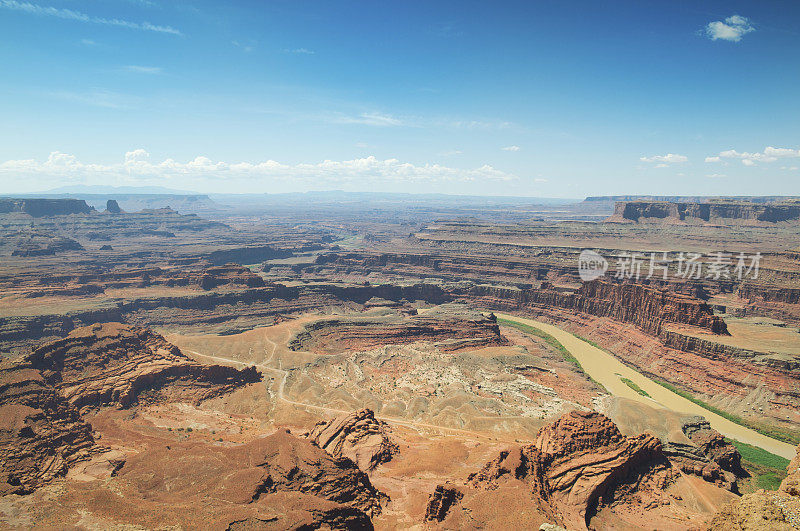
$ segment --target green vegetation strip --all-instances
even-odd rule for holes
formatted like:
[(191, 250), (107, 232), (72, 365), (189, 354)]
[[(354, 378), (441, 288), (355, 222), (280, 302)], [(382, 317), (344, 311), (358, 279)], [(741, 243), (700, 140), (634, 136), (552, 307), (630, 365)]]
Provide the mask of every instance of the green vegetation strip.
[(726, 441), (734, 445), (742, 456), (742, 460), (743, 466), (752, 474), (752, 490), (762, 489), (771, 490), (777, 490), (781, 482), (786, 476), (786, 470), (789, 464), (789, 460), (780, 456), (773, 454), (755, 446), (732, 439), (726, 438)]
[(578, 360), (572, 356), (570, 352), (553, 336), (537, 328), (514, 321), (497, 317), (497, 323), (499, 324), (515, 328), (520, 330), (526, 333), (542, 339), (562, 355), (565, 360), (573, 364), (583, 372), (583, 368)]
[(644, 390), (639, 387), (636, 383), (629, 379), (621, 376), (622, 375), (617, 374), (620, 378), (620, 380), (630, 388), (639, 394), (650, 399), (650, 395)]
[(795, 431), (787, 430), (772, 426), (768, 426), (740, 417), (736, 415), (720, 409), (697, 398), (693, 395), (667, 382), (654, 378), (650, 378), (656, 383), (678, 395), (730, 421), (753, 430), (768, 437), (788, 443), (796, 445), (800, 444), (800, 433)]
[(498, 317), (497, 322), (498, 324), (515, 328), (521, 331), (534, 336), (540, 338), (557, 351), (568, 362), (573, 364), (576, 368), (590, 379), (597, 386), (607, 392), (604, 386), (589, 376), (580, 363), (555, 337), (539, 329), (529, 325)]

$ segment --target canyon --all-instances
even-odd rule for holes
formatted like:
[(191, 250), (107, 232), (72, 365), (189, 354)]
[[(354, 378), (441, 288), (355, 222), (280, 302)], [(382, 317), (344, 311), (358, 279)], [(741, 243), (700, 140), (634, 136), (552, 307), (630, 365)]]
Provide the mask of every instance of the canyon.
[[(169, 198), (99, 198), (0, 201), (0, 480), (0, 520), (8, 527), (42, 526), (268, 528), (461, 528), (557, 525), (571, 529), (634, 528), (717, 529), (758, 510), (789, 526), (796, 516), (796, 465), (762, 467), (741, 442), (722, 435), (711, 424), (720, 415), (790, 448), (800, 443), (800, 257), (790, 199), (592, 198), (575, 205), (529, 205), (518, 201), (493, 205), (469, 201), (339, 205), (336, 200), (218, 207), (206, 199), (175, 198), (174, 206), (199, 205), (187, 214), (169, 208)], [(603, 351), (623, 367), (599, 381), (562, 332)], [(592, 249), (609, 261), (607, 274), (584, 283), (577, 265), (582, 249)], [(683, 254), (702, 253), (703, 275), (679, 276)], [(759, 256), (758, 270), (739, 278), (732, 269), (738, 255)], [(716, 252), (731, 257), (729, 275), (707, 275)], [(691, 411), (673, 407), (657, 389), (693, 399)], [(622, 260), (638, 252), (642, 275), (634, 275)], [(665, 268), (647, 275), (655, 254)], [(542, 325), (524, 328), (520, 319), (532, 319)]]

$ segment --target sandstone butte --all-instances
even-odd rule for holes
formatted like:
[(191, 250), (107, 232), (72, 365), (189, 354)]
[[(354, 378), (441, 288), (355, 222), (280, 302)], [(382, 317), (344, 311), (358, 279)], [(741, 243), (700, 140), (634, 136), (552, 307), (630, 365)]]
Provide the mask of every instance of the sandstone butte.
[(309, 440), (335, 457), (345, 457), (356, 463), (361, 470), (370, 471), (383, 463), (390, 461), (399, 450), (398, 446), (391, 438), (390, 429), (386, 423), (376, 419), (372, 410), (362, 409), (349, 414), (343, 414), (327, 422), (321, 421), (313, 428), (309, 435)]
[[(488, 492), (522, 485), (531, 507), (539, 511), (547, 521), (571, 529), (597, 528), (592, 519), (604, 508), (609, 507), (629, 525), (644, 524), (641, 511), (670, 505), (675, 499), (666, 491), (681, 475), (666, 456), (659, 439), (648, 434), (631, 437), (624, 436), (610, 419), (596, 412), (573, 411), (541, 429), (534, 443), (505, 450), (478, 471), (471, 474), (464, 483), (439, 485), (430, 496), (426, 519), (452, 525), (462, 521), (459, 510), (474, 511)], [(659, 519), (663, 516), (654, 512), (648, 525), (680, 528), (674, 521)]]

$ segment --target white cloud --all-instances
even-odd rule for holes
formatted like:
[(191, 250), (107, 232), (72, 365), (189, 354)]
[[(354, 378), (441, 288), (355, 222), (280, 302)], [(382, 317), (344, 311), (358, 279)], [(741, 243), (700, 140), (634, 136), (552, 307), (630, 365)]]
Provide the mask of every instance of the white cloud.
[(446, 151), (439, 153), (441, 154), (438, 155), (447, 157), (452, 156), (459, 155), (463, 153), (461, 150), (449, 150), (451, 151)]
[(134, 22), (115, 18), (111, 19), (93, 16), (80, 12), (74, 10), (44, 6), (28, 2), (22, 2), (15, 0), (0, 0), (0, 8), (24, 12), (31, 14), (42, 16), (49, 16), (63, 19), (121, 27), (132, 29), (177, 35), (183, 35), (180, 31), (169, 26), (155, 25), (148, 22)]
[(737, 15), (733, 15), (722, 21), (714, 21), (709, 23), (705, 28), (705, 35), (712, 40), (724, 40), (734, 42), (739, 42), (745, 34), (755, 31), (755, 29), (748, 18)]
[(735, 42), (742, 40), (742, 37), (756, 30), (750, 22), (749, 18), (738, 15), (732, 15), (723, 22), (719, 20), (713, 22), (709, 22), (705, 29), (706, 36), (713, 41), (719, 40)]
[(661, 163), (655, 167), (664, 167), (668, 164), (679, 163), (684, 163), (688, 161), (688, 157), (677, 154), (669, 153), (665, 155), (656, 155), (649, 157), (640, 157), (640, 161), (653, 163), (654, 162)]
[(727, 176), (724, 174), (716, 173), (712, 173), (714, 174), (708, 174), (707, 177), (716, 179), (717, 178), (723, 178)]
[(705, 158), (707, 162), (716, 162), (722, 159), (741, 159), (743, 164), (747, 166), (753, 166), (757, 162), (761, 162), (765, 163), (774, 162), (780, 159), (800, 157), (800, 149), (784, 148), (777, 148), (769, 146), (761, 152), (739, 152), (733, 149), (720, 152), (717, 156)]
[(549, 180), (545, 178), (534, 178), (534, 182), (537, 183), (545, 183), (549, 182)]
[(80, 43), (85, 46), (97, 46), (97, 42), (93, 40), (83, 38), (85, 39), (81, 39)]
[(395, 159), (379, 160), (373, 156), (341, 161), (326, 160), (318, 163), (283, 164), (273, 160), (251, 163), (214, 161), (201, 155), (183, 163), (170, 158), (157, 162), (151, 161), (149, 153), (142, 148), (126, 152), (122, 162), (110, 164), (84, 163), (72, 155), (56, 151), (51, 153), (47, 160), (10, 160), (0, 164), (0, 175), (35, 176), (100, 183), (119, 182), (163, 182), (169, 179), (244, 182), (266, 185), (270, 183), (279, 182), (319, 189), (327, 185), (354, 184), (364, 187), (384, 183), (421, 183), (492, 181), (500, 182), (517, 180), (516, 176), (496, 169), (488, 165), (466, 170), (434, 164), (417, 165)]
[(163, 69), (160, 67), (147, 66), (135, 65), (127, 65), (122, 68), (126, 71), (133, 73), (154, 75), (162, 73)]
[(521, 148), (520, 147), (515, 145), (511, 145), (511, 146), (502, 147), (501, 149), (505, 151), (509, 151), (514, 152), (520, 151)]

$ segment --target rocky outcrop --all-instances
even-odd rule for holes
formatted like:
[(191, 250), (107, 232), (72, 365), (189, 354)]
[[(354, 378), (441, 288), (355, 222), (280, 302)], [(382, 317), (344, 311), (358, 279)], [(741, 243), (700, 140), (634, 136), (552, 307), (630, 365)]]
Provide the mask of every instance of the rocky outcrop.
[(570, 529), (585, 529), (601, 507), (613, 505), (617, 510), (629, 503), (640, 509), (669, 503), (664, 490), (676, 477), (677, 472), (663, 455), (660, 441), (649, 434), (626, 438), (607, 417), (594, 412), (582, 412), (572, 411), (552, 424), (541, 429), (533, 444), (504, 451), (479, 471), (469, 476), (465, 489), (494, 490), (509, 482), (521, 482), (526, 484), (532, 498), (531, 503), (551, 520)]
[(6, 239), (4, 247), (12, 249), (11, 255), (21, 257), (51, 256), (61, 252), (80, 250), (85, 249), (78, 242), (72, 239), (60, 236), (45, 231), (31, 230), (11, 235)]
[(664, 451), (670, 461), (679, 466), (683, 472), (696, 475), (727, 490), (738, 492), (737, 480), (749, 475), (743, 468), (741, 462), (741, 456), (735, 446), (731, 444), (718, 432), (712, 429), (708, 421), (699, 416), (688, 419), (683, 423), (682, 431), (694, 446), (690, 448), (680, 446), (674, 443), (670, 443), (664, 447)]
[(203, 365), (182, 354), (179, 349), (148, 329), (134, 327), (120, 323), (106, 323), (93, 325), (73, 330), (68, 336), (38, 348), (20, 362), (20, 367), (40, 371), (45, 382), (50, 385), (71, 404), (78, 408), (111, 404), (126, 407), (138, 401), (163, 399), (199, 401), (213, 397), (245, 384), (260, 381), (260, 374), (252, 367), (243, 370), (217, 365)]
[(455, 351), (466, 348), (478, 348), (508, 344), (508, 340), (502, 335), (496, 322), (475, 311), (467, 311), (459, 305), (442, 305), (432, 312), (401, 318), (345, 318), (323, 319), (309, 323), (289, 343), (291, 350), (309, 350), (321, 353), (332, 353), (347, 350), (364, 350), (387, 344), (406, 344), (422, 341), (433, 343), (442, 351)]
[(757, 204), (749, 202), (709, 202), (705, 203), (689, 202), (632, 201), (616, 202), (614, 213), (606, 222), (645, 222), (649, 221), (730, 224), (755, 223), (800, 222), (800, 204), (793, 203), (785, 204), (774, 203), (770, 204)]
[(749, 282), (741, 285), (737, 290), (737, 295), (744, 299), (758, 299), (770, 302), (777, 302), (789, 304), (800, 304), (800, 288), (779, 287), (753, 283)]
[(390, 435), (390, 429), (387, 424), (376, 419), (373, 412), (369, 409), (363, 409), (349, 414), (345, 414), (326, 422), (318, 422), (309, 435), (311, 442), (323, 449), (333, 456), (338, 458), (345, 457), (356, 463), (361, 470), (371, 471), (381, 464), (390, 461), (399, 450), (398, 446), (392, 439)]
[(27, 214), (34, 217), (56, 216), (74, 214), (88, 214), (96, 211), (83, 200), (73, 199), (0, 199), (0, 214), (17, 212)]
[(69, 467), (91, 454), (95, 449), (90, 425), (82, 420), (76, 408), (56, 392), (37, 369), (21, 368), (7, 361), (0, 364), (0, 496), (11, 493), (26, 494), (57, 477), (65, 474)]
[[(248, 521), (265, 509), (277, 520), (273, 525), (277, 528), (294, 528), (317, 529), (320, 524), (338, 522), (337, 528), (371, 528), (371, 517), (381, 513), (381, 503), (388, 499), (372, 485), (367, 475), (350, 460), (335, 458), (305, 439), (296, 437), (285, 431), (280, 431), (239, 446), (218, 446), (202, 444), (159, 446), (130, 457), (117, 475), (119, 481), (149, 503), (156, 503), (164, 509), (177, 502), (181, 505), (197, 503), (200, 511), (212, 500), (217, 504), (221, 502), (225, 512), (240, 514), (235, 521)], [(218, 528), (213, 523), (223, 511), (219, 509), (205, 527)], [(296, 527), (288, 517), (298, 518), (297, 512), (305, 525)]]
[(791, 517), (784, 508), (779, 498), (764, 491), (745, 495), (740, 500), (731, 503), (722, 508), (714, 517), (709, 527), (709, 531), (792, 531), (798, 529), (790, 519)]
[(107, 202), (106, 207), (106, 212), (113, 214), (118, 214), (122, 213), (122, 210), (119, 205), (117, 201), (113, 199), (109, 199)]
[(233, 262), (243, 264), (251, 264), (273, 259), (286, 258), (293, 256), (292, 251), (277, 249), (271, 246), (258, 246), (256, 247), (250, 247), (236, 248), (214, 251), (209, 254), (207, 258), (213, 265), (221, 265)]
[(787, 475), (777, 492), (760, 490), (745, 495), (740, 499), (725, 506), (713, 517), (709, 531), (789, 531), (800, 528), (800, 446), (798, 452), (787, 468)]
[(444, 519), (451, 507), (460, 501), (464, 495), (460, 489), (452, 485), (437, 485), (433, 493), (429, 495), (429, 500), (426, 508), (425, 521), (431, 521), (440, 522)]
[(792, 496), (800, 497), (800, 446), (798, 446), (797, 453), (790, 463), (787, 468), (787, 477), (782, 482), (780, 488), (781, 491)]
[(245, 267), (232, 263), (221, 266), (215, 266), (205, 269), (200, 276), (197, 283), (203, 290), (209, 290), (223, 285), (236, 286), (242, 286), (251, 288), (264, 287), (266, 284), (262, 278)]

